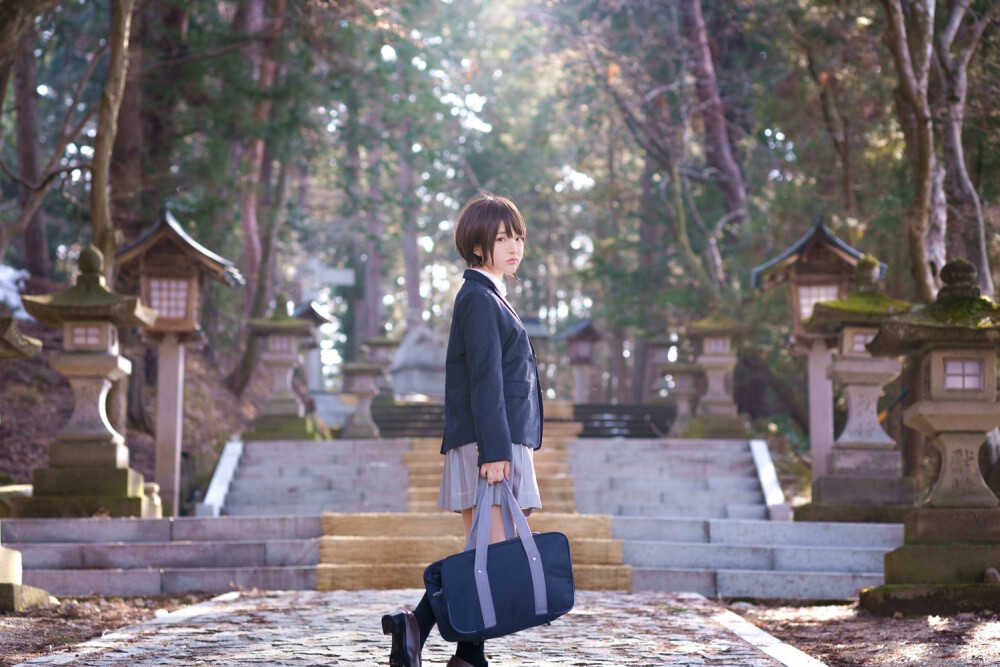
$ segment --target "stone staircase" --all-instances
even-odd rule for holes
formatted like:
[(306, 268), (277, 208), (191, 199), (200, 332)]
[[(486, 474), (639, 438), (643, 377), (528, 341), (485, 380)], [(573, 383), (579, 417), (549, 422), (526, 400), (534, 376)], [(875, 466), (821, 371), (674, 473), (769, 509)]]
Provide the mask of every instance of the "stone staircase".
[(408, 439), (373, 440), (289, 441), (252, 441), (244, 443), (236, 473), (226, 496), (224, 512), (230, 516), (285, 516), (318, 515), (323, 511), (353, 512), (406, 511), (407, 505), (408, 471), (402, 460), (411, 447)]
[(0, 541), (22, 553), (24, 584), (44, 589), (57, 596), (78, 596), (96, 594), (106, 596), (137, 596), (215, 593), (241, 589), (307, 590), (316, 588), (316, 566), (319, 561), (321, 522), (318, 516), (306, 517), (245, 517), (156, 519), (98, 518), (49, 519), (5, 519), (0, 526)]
[(633, 590), (691, 591), (713, 596), (744, 598), (832, 600), (856, 597), (860, 588), (883, 583), (883, 555), (903, 543), (901, 525), (764, 521), (768, 511), (749, 445), (746, 441), (712, 440), (578, 440), (568, 442), (568, 456), (575, 481), (578, 511), (612, 514), (612, 534), (623, 540), (624, 562), (633, 567)]
[[(318, 584), (319, 590), (422, 587), (422, 574), (427, 564), (462, 550), (464, 545), (462, 523), (457, 514), (438, 510), (436, 506), (444, 459), (440, 452), (439, 438), (413, 438), (411, 449), (402, 458), (409, 471), (407, 514), (346, 514), (324, 513)], [(578, 515), (575, 510), (573, 481), (567, 460), (566, 441), (580, 432), (581, 424), (566, 420), (546, 422), (543, 447), (534, 453), (535, 470), (544, 509), (533, 513), (529, 521), (534, 532), (558, 530), (569, 535), (577, 587), (586, 590), (631, 590), (631, 569), (623, 564), (622, 541), (612, 536), (610, 517)]]

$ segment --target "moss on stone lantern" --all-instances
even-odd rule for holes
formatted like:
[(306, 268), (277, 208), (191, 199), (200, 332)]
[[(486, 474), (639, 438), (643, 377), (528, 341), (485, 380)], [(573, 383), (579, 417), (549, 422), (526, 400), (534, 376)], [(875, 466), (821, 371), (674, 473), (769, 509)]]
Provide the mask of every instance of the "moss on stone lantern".
[(920, 363), (922, 389), (917, 401), (904, 412), (904, 423), (931, 438), (941, 455), (941, 471), (924, 505), (904, 518), (904, 545), (885, 556), (885, 586), (862, 591), (861, 606), (879, 613), (948, 613), (996, 608), (1000, 586), (984, 582), (985, 571), (1000, 564), (1000, 502), (984, 481), (979, 467), (978, 453), (989, 431), (1000, 426), (1000, 406), (996, 399), (996, 351), (1000, 343), (1000, 305), (979, 295), (974, 266), (962, 259), (948, 262), (940, 272), (944, 285), (933, 304), (885, 319), (867, 350), (874, 355), (914, 354)]
[(129, 467), (129, 455), (122, 433), (125, 424), (109, 421), (108, 403), (117, 400), (121, 405), (113, 406), (112, 415), (124, 415), (125, 388), (132, 364), (119, 353), (118, 328), (151, 326), (156, 317), (156, 311), (143, 305), (139, 297), (118, 295), (108, 289), (104, 273), (104, 258), (100, 251), (92, 246), (81, 252), (79, 263), (80, 273), (73, 287), (52, 294), (23, 296), (26, 311), (47, 326), (63, 328), (63, 352), (52, 359), (51, 366), (68, 378), (75, 397), (74, 412), (49, 448), (49, 467), (33, 470), (33, 497), (15, 499), (15, 516), (88, 516), (96, 514), (115, 516), (161, 516), (159, 496), (146, 490), (142, 475)]

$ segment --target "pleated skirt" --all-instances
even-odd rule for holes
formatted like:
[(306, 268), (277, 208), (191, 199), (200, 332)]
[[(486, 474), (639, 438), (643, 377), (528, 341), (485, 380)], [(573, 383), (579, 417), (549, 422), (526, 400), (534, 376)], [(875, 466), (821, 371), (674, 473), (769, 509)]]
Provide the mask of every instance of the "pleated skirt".
[[(445, 452), (445, 461), (438, 501), (438, 508), (459, 512), (475, 506), (475, 495), (479, 477), (478, 450), (476, 443), (470, 443)], [(532, 509), (540, 509), (542, 506), (533, 464), (533, 448), (515, 443), (512, 448), (511, 472), (509, 480), (514, 497), (527, 516)], [(499, 486), (494, 491), (493, 504), (500, 504)]]

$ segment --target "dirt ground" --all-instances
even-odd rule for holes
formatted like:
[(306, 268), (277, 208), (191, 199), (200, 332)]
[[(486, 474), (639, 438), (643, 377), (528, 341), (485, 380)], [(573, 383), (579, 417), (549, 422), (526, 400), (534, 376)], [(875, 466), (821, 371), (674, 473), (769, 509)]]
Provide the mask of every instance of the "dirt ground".
[[(735, 602), (729, 608), (773, 635), (833, 667), (863, 666), (962, 667), (977, 665), (1000, 665), (1000, 615), (961, 614), (953, 617), (881, 618), (859, 611), (852, 605), (800, 606), (771, 606)], [(0, 614), (0, 666), (7, 666), (47, 654), (54, 649), (81, 642), (202, 600), (194, 595), (175, 598), (93, 598), (61, 600), (58, 605), (18, 613)]]

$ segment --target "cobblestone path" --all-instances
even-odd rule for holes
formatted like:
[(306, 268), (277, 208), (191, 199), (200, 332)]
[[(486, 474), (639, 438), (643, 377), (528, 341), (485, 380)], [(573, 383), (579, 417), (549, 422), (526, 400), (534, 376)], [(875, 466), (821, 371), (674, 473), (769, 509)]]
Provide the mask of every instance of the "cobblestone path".
[[(389, 638), (381, 634), (381, 613), (415, 605), (423, 591), (415, 590), (336, 592), (291, 591), (230, 593), (173, 613), (25, 663), (29, 665), (374, 665), (387, 663)], [(652, 665), (749, 667), (783, 665), (818, 666), (823, 664), (768, 635), (721, 606), (694, 594), (643, 593), (632, 594), (578, 591), (574, 610), (550, 625), (487, 642), (487, 656), (493, 666), (571, 665), (575, 666)], [(425, 665), (445, 665), (454, 647), (443, 641), (434, 631), (422, 653)]]

